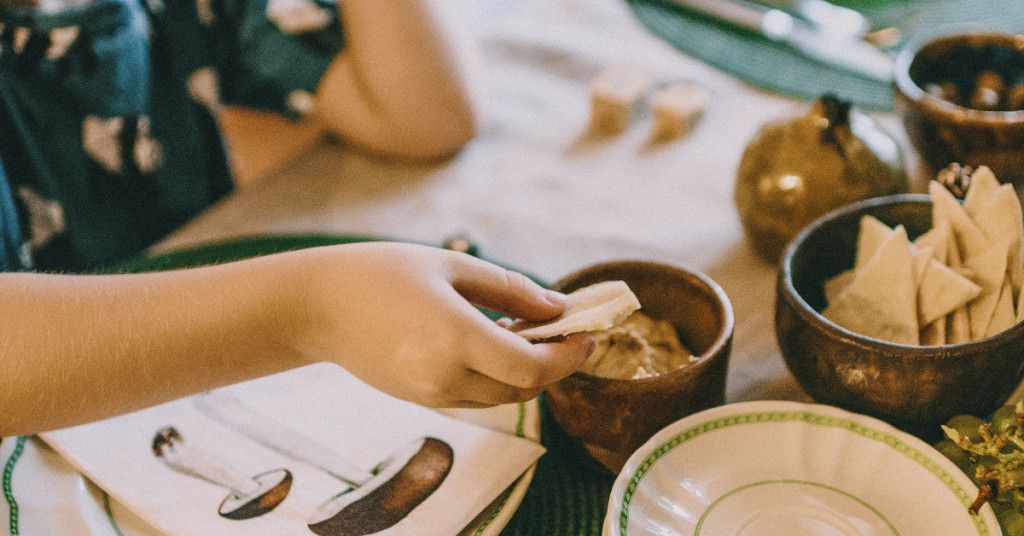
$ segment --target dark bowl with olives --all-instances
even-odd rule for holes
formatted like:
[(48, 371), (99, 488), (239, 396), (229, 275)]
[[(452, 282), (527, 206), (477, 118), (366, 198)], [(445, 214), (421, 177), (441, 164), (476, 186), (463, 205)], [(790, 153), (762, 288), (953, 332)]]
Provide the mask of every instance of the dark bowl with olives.
[(947, 33), (907, 45), (897, 56), (894, 71), (894, 107), (903, 124), (909, 139), (932, 175), (952, 162), (974, 166), (987, 165), (1003, 182), (1024, 183), (1024, 34), (972, 31), (959, 33)]
[(787, 366), (805, 392), (816, 401), (879, 418), (928, 440), (938, 440), (940, 425), (957, 414), (989, 415), (1005, 402), (1024, 378), (1024, 323), (1019, 323), (999, 334), (967, 342), (926, 346), (895, 343), (859, 334), (830, 321), (821, 313), (828, 304), (825, 286), (829, 280), (854, 266), (861, 218), (870, 214), (891, 228), (903, 224), (911, 240), (932, 228), (932, 200), (927, 194), (901, 194), (858, 202), (821, 217), (805, 229), (789, 244), (781, 260), (776, 292), (775, 327), (779, 349)]

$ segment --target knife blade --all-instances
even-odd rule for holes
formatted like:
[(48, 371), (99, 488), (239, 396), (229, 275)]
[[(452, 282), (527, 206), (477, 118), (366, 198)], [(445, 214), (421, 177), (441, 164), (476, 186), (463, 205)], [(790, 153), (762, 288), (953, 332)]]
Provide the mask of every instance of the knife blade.
[(712, 17), (742, 29), (756, 33), (776, 42), (784, 43), (805, 56), (861, 76), (888, 83), (893, 79), (893, 59), (867, 42), (844, 33), (832, 33), (821, 31), (784, 11), (743, 0), (668, 0), (673, 3), (701, 14)]

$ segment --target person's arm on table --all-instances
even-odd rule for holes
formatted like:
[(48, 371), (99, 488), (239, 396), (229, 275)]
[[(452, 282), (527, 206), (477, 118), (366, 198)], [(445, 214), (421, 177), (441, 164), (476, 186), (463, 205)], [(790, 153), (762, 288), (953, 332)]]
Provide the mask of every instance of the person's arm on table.
[(113, 416), (210, 389), (324, 360), (339, 364), (364, 381), (392, 395), (424, 405), (478, 407), (531, 399), (550, 383), (573, 372), (593, 349), (593, 338), (576, 334), (557, 344), (532, 344), (492, 322), (471, 304), (520, 317), (545, 320), (562, 312), (565, 297), (542, 289), (526, 277), (467, 255), (424, 246), (373, 243), (316, 248), (202, 268), (143, 274), (82, 276), (17, 273), (0, 274), (0, 357), (0, 436), (34, 433)]
[(334, 58), (316, 89), (316, 115), (327, 129), (342, 138), (372, 151), (409, 158), (436, 158), (457, 151), (475, 136), (478, 128), (478, 69), (475, 44), (451, 11), (451, 0), (344, 0), (339, 6), (346, 47)]

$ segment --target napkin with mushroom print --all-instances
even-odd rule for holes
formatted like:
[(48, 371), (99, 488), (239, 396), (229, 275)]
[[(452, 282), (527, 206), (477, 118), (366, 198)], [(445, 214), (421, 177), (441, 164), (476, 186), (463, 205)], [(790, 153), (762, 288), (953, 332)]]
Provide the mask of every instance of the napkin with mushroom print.
[(461, 421), (381, 393), (334, 365), (320, 364), (216, 390), (111, 419), (42, 434), (41, 438), (105, 491), (162, 532), (177, 535), (253, 535), (457, 534), (535, 462), (544, 449), (532, 441)]

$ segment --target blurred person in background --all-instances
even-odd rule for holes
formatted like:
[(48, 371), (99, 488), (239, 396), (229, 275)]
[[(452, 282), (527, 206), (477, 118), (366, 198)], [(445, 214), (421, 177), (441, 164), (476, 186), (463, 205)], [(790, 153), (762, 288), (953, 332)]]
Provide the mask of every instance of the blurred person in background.
[(55, 0), (0, 0), (0, 271), (26, 270), (78, 272), (93, 270), (141, 252), (231, 191), (234, 183), (218, 118), (224, 104), (275, 111), (290, 117), (311, 119), (333, 134), (369, 152), (397, 158), (428, 159), (451, 155), (474, 137), (477, 126), (473, 43), (442, 0)]

